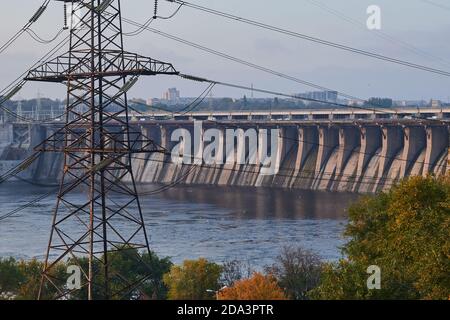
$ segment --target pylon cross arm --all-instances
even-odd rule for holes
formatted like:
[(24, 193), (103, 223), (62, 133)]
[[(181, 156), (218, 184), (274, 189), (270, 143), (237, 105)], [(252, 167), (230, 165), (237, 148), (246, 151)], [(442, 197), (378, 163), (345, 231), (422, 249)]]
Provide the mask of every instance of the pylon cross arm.
[(147, 57), (142, 56), (134, 53), (109, 50), (95, 53), (95, 58), (97, 71), (92, 72), (91, 65), (91, 57), (88, 52), (80, 51), (65, 54), (43, 64), (34, 69), (30, 70), (25, 80), (30, 81), (53, 82), (58, 83), (95, 77), (106, 77), (129, 76), (167, 74), (168, 75), (176, 75), (180, 74), (175, 69), (172, 64), (163, 62)]
[(153, 141), (136, 129), (128, 132), (133, 137), (128, 141), (118, 139), (117, 133), (113, 132), (106, 132), (104, 135), (104, 143), (108, 147), (101, 147), (97, 136), (92, 147), (88, 130), (79, 126), (75, 127), (66, 126), (59, 129), (44, 141), (35, 147), (33, 151), (40, 152), (62, 152), (83, 153), (90, 152), (98, 154), (125, 154), (129, 153), (133, 154), (140, 153), (167, 153), (167, 150)]

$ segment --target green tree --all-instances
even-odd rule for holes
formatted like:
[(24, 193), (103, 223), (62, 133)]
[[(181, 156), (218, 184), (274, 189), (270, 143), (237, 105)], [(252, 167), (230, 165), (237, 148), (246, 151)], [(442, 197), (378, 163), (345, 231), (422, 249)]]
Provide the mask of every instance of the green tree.
[(182, 266), (172, 266), (170, 272), (163, 276), (164, 282), (169, 289), (168, 296), (169, 300), (180, 300), (184, 299), (189, 300), (211, 300), (215, 298), (215, 295), (210, 291), (217, 291), (220, 287), (219, 281), (222, 270), (221, 266), (202, 258), (198, 260), (188, 260), (184, 261)]
[[(44, 267), (44, 263), (35, 259), (28, 261), (20, 261), (18, 266), (20, 271), (25, 277), (18, 290), (17, 300), (36, 300), (38, 296), (40, 286), (42, 277), (42, 272)], [(52, 270), (50, 275), (54, 283), (60, 285), (65, 284), (67, 276), (66, 271), (67, 269), (65, 263), (58, 263)], [(57, 290), (54, 286), (47, 282), (43, 289), (41, 299), (44, 300), (53, 299), (57, 294)]]
[[(147, 253), (141, 253), (137, 250), (133, 248), (122, 248), (122, 250), (108, 253), (109, 294), (109, 299), (118, 300), (151, 299), (157, 299), (162, 300), (167, 298), (167, 288), (163, 282), (163, 275), (169, 271), (172, 265), (170, 259), (166, 257), (161, 259), (153, 252)], [(95, 259), (93, 267), (95, 276), (95, 281), (93, 287), (93, 299), (105, 299), (104, 284), (104, 275), (103, 266), (104, 256), (99, 259)], [(75, 293), (73, 299), (83, 300), (87, 300), (87, 290), (83, 289)], [(88, 261), (85, 257), (84, 259), (79, 259), (77, 264), (84, 270), (88, 270)], [(138, 287), (133, 284), (139, 283)]]
[(18, 262), (13, 258), (7, 258), (3, 259), (0, 259), (0, 293), (16, 293), (20, 286), (25, 280), (25, 276), (21, 271), (18, 266)]
[[(323, 299), (448, 299), (450, 294), (450, 181), (448, 177), (437, 178), (430, 176), (425, 178), (417, 177), (406, 179), (386, 193), (382, 193), (376, 196), (363, 198), (350, 209), (350, 222), (345, 233), (350, 239), (343, 249), (346, 259), (334, 264), (325, 266), (320, 286), (312, 292), (312, 297)], [(368, 276), (366, 268), (374, 264), (381, 268), (381, 290), (368, 290), (366, 284)]]
[(140, 265), (141, 273), (145, 273), (148, 277), (145, 283), (144, 288), (144, 292), (152, 299), (164, 300), (167, 299), (168, 289), (166, 285), (164, 284), (163, 279), (164, 274), (168, 273), (173, 265), (173, 264), (168, 257), (163, 258), (159, 258), (153, 251), (149, 254), (147, 253), (143, 254), (142, 260), (144, 261), (145, 265)]
[[(129, 249), (108, 253), (108, 262), (110, 278), (110, 290), (113, 294), (108, 298), (117, 300), (146, 299), (166, 299), (168, 290), (163, 281), (163, 275), (170, 271), (172, 264), (169, 258), (161, 259), (153, 252), (143, 254), (130, 247)], [(28, 261), (17, 261), (12, 258), (0, 260), (0, 297), (4, 294), (22, 300), (33, 300), (37, 298), (41, 282), (43, 263), (35, 259)], [(78, 265), (86, 272), (88, 268), (88, 258), (80, 258), (76, 261), (70, 260), (66, 263), (58, 263), (51, 271), (52, 282), (63, 288), (68, 278), (67, 269), (68, 265)], [(93, 299), (105, 299), (105, 293), (103, 292), (104, 278), (102, 266), (103, 256), (98, 259), (94, 259), (93, 267), (95, 276), (93, 287)], [(43, 290), (42, 300), (54, 299), (58, 293), (56, 287), (46, 281)], [(83, 276), (82, 283), (82, 289), (72, 292), (70, 299), (79, 300), (87, 300), (86, 282)], [(131, 290), (122, 290), (130, 285)], [(139, 283), (139, 286), (131, 286), (135, 283)]]
[[(37, 299), (41, 281), (41, 276), (44, 264), (36, 259), (25, 261), (24, 260), (18, 261), (12, 258), (0, 259), (0, 296), (4, 295), (8, 298), (13, 298), (19, 300), (33, 300)], [(54, 283), (58, 283), (60, 284), (65, 282), (65, 274), (66, 268), (63, 263), (59, 263), (55, 267), (50, 275)], [(48, 283), (44, 288), (42, 299), (51, 299), (57, 292), (56, 288)]]

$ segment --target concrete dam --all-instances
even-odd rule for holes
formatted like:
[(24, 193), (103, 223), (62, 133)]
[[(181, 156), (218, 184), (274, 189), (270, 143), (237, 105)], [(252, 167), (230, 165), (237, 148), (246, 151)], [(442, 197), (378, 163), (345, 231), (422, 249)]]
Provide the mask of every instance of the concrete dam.
[[(443, 175), (449, 170), (449, 127), (445, 121), (437, 121), (434, 117), (428, 120), (414, 121), (410, 118), (350, 119), (342, 118), (301, 119), (285, 118), (262, 119), (239, 115), (240, 119), (221, 119), (212, 115), (195, 114), (179, 119), (157, 118), (154, 114), (144, 118), (133, 118), (132, 125), (144, 135), (165, 149), (167, 153), (150, 153), (135, 155), (132, 161), (136, 183), (190, 184), (230, 186), (272, 187), (362, 193), (374, 193), (388, 189), (403, 177), (428, 174)], [(9, 123), (0, 125), (0, 172), (13, 167), (32, 153), (34, 147), (61, 127), (61, 123), (40, 124)], [(63, 155), (55, 153), (45, 153), (18, 177), (35, 181), (57, 182), (61, 176), (63, 164)]]

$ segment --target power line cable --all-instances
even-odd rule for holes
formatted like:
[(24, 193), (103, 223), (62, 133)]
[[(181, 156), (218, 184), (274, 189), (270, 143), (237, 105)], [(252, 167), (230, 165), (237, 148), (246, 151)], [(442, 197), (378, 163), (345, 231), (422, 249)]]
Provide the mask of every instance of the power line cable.
[(155, 1), (155, 9), (154, 16), (152, 17), (142, 24), (139, 25), (137, 29), (131, 32), (124, 32), (123, 35), (131, 37), (132, 36), (136, 36), (143, 32), (149, 25), (153, 23), (156, 19), (160, 19), (167, 20), (174, 18), (179, 12), (183, 6), (183, 4), (180, 5), (171, 15), (167, 16), (161, 16), (157, 15), (157, 1)]
[(1, 46), (0, 47), (0, 54), (4, 52), (7, 49), (24, 33), (40, 18), (47, 8), (47, 7), (50, 2), (50, 0), (45, 0), (43, 3), (37, 10), (27, 23), (15, 34), (5, 43)]
[(43, 56), (38, 60), (24, 72), (20, 75), (12, 82), (6, 87), (2, 90), (0, 91), (0, 95), (10, 90), (18, 84), (22, 84), (26, 82), (26, 81), (22, 79), (28, 74), (28, 72), (37, 66), (41, 63), (44, 62), (54, 56), (63, 47), (69, 42), (69, 36), (67, 36), (62, 40)]
[(48, 188), (53, 187), (58, 187), (61, 185), (59, 184), (53, 184), (45, 183), (28, 179), (26, 179), (16, 175), (15, 178), (22, 182), (27, 183), (27, 184), (39, 187), (44, 187)]
[(166, 0), (166, 1), (179, 4), (183, 4), (188, 7), (202, 11), (211, 14), (232, 20), (262, 28), (268, 30), (305, 40), (326, 46), (331, 47), (349, 52), (384, 61), (435, 74), (450, 77), (450, 72), (445, 70), (430, 67), (406, 61), (380, 54), (360, 49), (337, 43), (300, 33), (281, 28), (257, 21), (248, 19), (195, 4), (184, 1), (176, 0)]
[[(171, 114), (172, 117), (176, 116), (174, 115), (181, 116), (185, 115), (194, 110), (199, 106), (200, 106), (212, 90), (214, 88), (215, 84), (210, 83), (204, 91), (190, 103), (184, 107), (180, 110), (175, 111), (166, 109), (166, 108), (150, 105), (137, 101), (130, 101), (134, 104), (144, 106), (148, 108), (152, 108), (170, 114)], [(134, 109), (136, 111), (141, 115), (145, 117), (145, 113), (138, 111)]]
[(155, 11), (155, 14), (154, 19), (161, 19), (166, 20), (174, 18), (179, 12), (184, 5), (185, 4), (180, 4), (178, 8), (171, 14), (168, 16), (161, 16), (157, 15), (157, 11)]
[[(201, 50), (211, 54), (216, 55), (221, 57), (247, 66), (285, 79), (309, 86), (318, 89), (326, 91), (336, 91), (341, 96), (353, 100), (361, 101), (362, 102), (367, 103), (364, 99), (357, 97), (341, 92), (319, 85), (291, 76), (282, 73), (269, 68), (258, 65), (241, 59), (237, 58), (216, 50), (211, 49), (175, 36), (150, 27), (145, 27), (144, 29), (159, 35), (167, 38)], [(140, 24), (130, 19), (124, 18), (123, 19), (126, 23), (137, 26), (141, 26)], [(376, 107), (385, 108), (384, 106), (371, 102), (367, 105), (370, 107)], [(396, 109), (390, 108), (395, 113), (400, 112)], [(348, 108), (352, 108), (352, 105), (344, 105)], [(328, 103), (327, 101), (322, 103)]]
[(41, 154), (39, 152), (35, 152), (30, 156), (25, 159), (20, 163), (16, 166), (5, 173), (1, 176), (0, 177), (0, 184), (1, 184), (18, 175), (19, 173), (24, 171), (29, 168), (34, 161), (38, 159)]
[[(401, 39), (392, 36), (380, 30), (373, 30), (369, 33), (383, 39), (400, 46), (414, 53), (419, 56), (434, 60), (448, 67), (450, 64), (448, 61), (442, 58), (425, 51)], [(311, 4), (349, 23), (367, 31), (367, 26), (359, 21), (354, 19), (339, 11), (328, 6), (322, 2), (318, 0), (304, 0)]]
[(53, 189), (53, 190), (36, 198), (24, 205), (8, 213), (1, 216), (0, 217), (0, 222), (5, 220), (30, 207), (38, 203), (44, 199), (49, 197), (56, 193), (58, 189)]
[(42, 44), (48, 44), (54, 41), (65, 31), (64, 29), (60, 29), (53, 38), (46, 40), (48, 39), (44, 39), (38, 35), (35, 31), (30, 28), (25, 31), (30, 35), (31, 39), (32, 38), (36, 41)]
[[(28, 74), (28, 72), (37, 66), (41, 63), (54, 56), (69, 42), (69, 36), (67, 36), (62, 40), (30, 67), (2, 90), (0, 92), (0, 96), (8, 92), (13, 92), (18, 88), (22, 88), (26, 82), (23, 78)], [(28, 119), (24, 117), (19, 115), (3, 105), (8, 99), (4, 99), (4, 97), (0, 99), (0, 109), (6, 112), (15, 118), (25, 122), (34, 122), (34, 120)], [(59, 118), (65, 114), (52, 118), (42, 120), (44, 121), (50, 121), (55, 120)]]
[[(352, 105), (348, 105), (340, 103), (327, 101), (299, 96), (265, 89), (260, 89), (253, 87), (218, 81), (210, 80), (200, 77), (183, 74), (179, 74), (179, 76), (185, 79), (200, 82), (205, 82), (214, 83), (218, 85), (250, 91), (254, 91), (267, 94), (295, 99), (304, 101), (320, 103), (341, 108), (356, 109), (374, 112), (375, 113), (388, 114), (390, 115), (395, 114), (399, 111), (392, 109), (380, 109), (364, 107)], [(446, 123), (446, 120), (428, 119), (412, 115), (411, 117), (417, 120), (424, 120), (441, 123)]]
[(449, 11), (450, 11), (450, 7), (440, 3), (434, 2), (436, 1), (426, 0), (420, 0), (423, 2), (439, 8), (442, 9)]
[(129, 36), (129, 37), (138, 35), (144, 31), (146, 27), (148, 27), (154, 20), (154, 18), (152, 17), (143, 24), (139, 24), (141, 25), (135, 30), (131, 32), (124, 32), (123, 35), (125, 36)]
[[(232, 61), (236, 62), (261, 71), (275, 75), (288, 80), (294, 81), (301, 84), (321, 90), (328, 91), (335, 91), (335, 90), (322, 86), (300, 79), (282, 73), (259, 65), (253, 63), (239, 58), (234, 57), (228, 54), (215, 50), (181, 38), (153, 28), (145, 27), (144, 29), (161, 36), (200, 50), (209, 53), (226, 59)], [(365, 101), (364, 100), (338, 91), (338, 93), (339, 95), (355, 100)], [(139, 25), (139, 24), (130, 19), (124, 18), (122, 19), (127, 23), (133, 25)]]
[[(55, 56), (70, 40), (70, 33), (49, 51), (17, 78), (6, 87), (0, 91), (0, 96), (5, 94), (7, 92), (16, 91), (17, 88), (21, 88), (27, 81), (23, 79), (28, 73), (30, 71), (41, 63), (45, 62)], [(35, 121), (20, 116), (16, 113), (13, 112), (3, 105), (5, 99), (1, 98), (0, 101), (0, 109), (6, 112), (12, 116), (22, 121), (27, 122), (33, 122)], [(44, 119), (40, 121), (46, 122), (49, 121), (53, 121), (67, 114), (67, 111), (62, 114), (55, 117)], [(45, 4), (45, 7), (41, 14), (42, 14), (50, 0), (47, 0), (47, 4)], [(77, 28), (81, 21), (76, 25), (72, 28)], [(31, 19), (36, 21), (40, 15), (36, 18)], [(39, 10), (38, 11), (36, 14), (38, 14)]]

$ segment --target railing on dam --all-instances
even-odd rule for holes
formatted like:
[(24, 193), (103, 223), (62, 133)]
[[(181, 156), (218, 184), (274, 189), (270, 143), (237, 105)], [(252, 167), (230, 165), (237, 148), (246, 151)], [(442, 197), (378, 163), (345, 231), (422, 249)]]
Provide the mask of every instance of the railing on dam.
[(168, 120), (169, 119), (182, 121), (193, 120), (232, 121), (324, 121), (366, 121), (408, 119), (441, 120), (450, 120), (450, 106), (443, 108), (420, 108), (382, 109), (371, 110), (370, 108), (364, 109), (357, 108), (341, 109), (307, 109), (271, 111), (199, 111), (186, 113), (152, 112), (139, 113), (133, 112), (129, 116), (136, 121)]
[[(383, 109), (379, 108), (375, 110), (368, 108), (307, 109), (264, 111), (195, 111), (186, 113), (168, 112), (163, 111), (153, 112), (139, 112), (133, 111), (129, 113), (130, 120), (135, 122), (156, 121), (190, 121), (194, 120), (205, 121), (224, 121), (241, 122), (245, 121), (264, 122), (344, 122), (364, 121), (367, 122), (373, 121), (396, 120), (435, 120), (450, 121), (450, 107), (444, 107), (440, 108), (399, 108), (391, 109), (387, 108)], [(47, 122), (61, 123), (65, 121), (65, 117), (62, 113), (59, 118), (53, 113), (44, 112), (44, 113), (37, 115), (33, 113), (23, 113), (23, 120), (13, 120), (19, 123), (36, 122)], [(50, 121), (42, 121), (42, 119), (53, 119)]]

